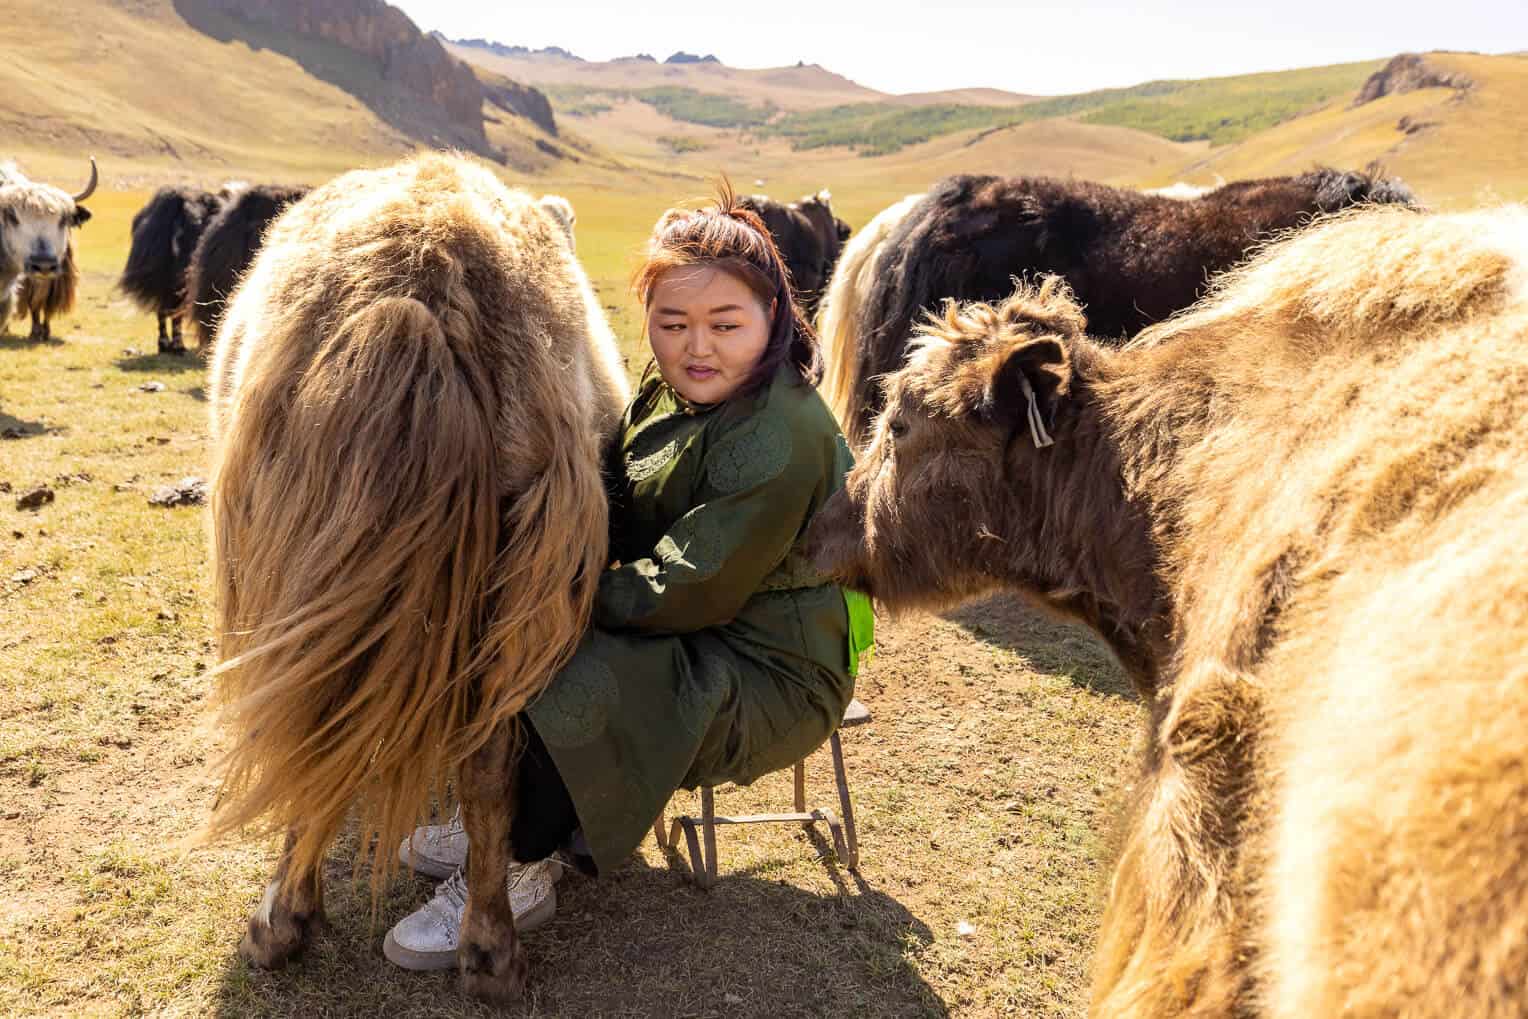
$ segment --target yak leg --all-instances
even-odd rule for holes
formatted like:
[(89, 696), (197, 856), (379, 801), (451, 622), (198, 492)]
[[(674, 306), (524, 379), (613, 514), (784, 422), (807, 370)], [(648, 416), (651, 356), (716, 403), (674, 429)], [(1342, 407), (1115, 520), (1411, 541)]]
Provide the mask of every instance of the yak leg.
[(254, 914), (249, 921), (247, 932), (239, 947), (239, 953), (248, 962), (263, 969), (279, 969), (304, 949), (314, 935), (325, 927), (322, 894), (322, 878), (317, 869), (305, 874), (294, 874), (290, 865), (290, 851), (296, 840), (296, 831), (289, 831), (275, 874)]
[[(171, 323), (170, 339), (166, 340), (162, 334), (159, 343), (161, 352), (166, 352), (179, 355), (187, 352), (182, 337), (180, 319), (178, 315), (173, 313), (168, 316)], [(163, 332), (163, 325), (161, 321), (161, 332)]]
[(514, 724), (501, 726), (484, 746), (463, 763), (460, 777), (462, 813), (470, 847), (467, 862), (468, 898), (460, 935), (458, 958), (465, 992), (474, 996), (501, 1002), (520, 999), (529, 969), (523, 946), (519, 943), (506, 884), (511, 855), (510, 825), (515, 803)]
[(33, 308), (30, 312), (31, 325), (29, 338), (34, 341), (47, 339), (47, 331), (40, 309)]
[(167, 314), (162, 310), (157, 312), (157, 322), (158, 334), (157, 338), (159, 351), (163, 352), (167, 349), (169, 341), (169, 334), (166, 327)]

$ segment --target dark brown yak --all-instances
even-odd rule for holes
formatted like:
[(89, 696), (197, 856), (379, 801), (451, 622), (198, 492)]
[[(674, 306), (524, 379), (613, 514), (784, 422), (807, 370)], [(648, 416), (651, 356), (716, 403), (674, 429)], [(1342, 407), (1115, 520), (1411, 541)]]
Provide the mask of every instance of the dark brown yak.
[(838, 354), (853, 361), (834, 370), (852, 382), (841, 423), (852, 443), (861, 447), (880, 404), (877, 378), (901, 366), (918, 316), (937, 310), (945, 299), (998, 301), (1013, 290), (1013, 279), (1049, 274), (1062, 275), (1086, 313), (1090, 335), (1115, 342), (1190, 305), (1205, 292), (1208, 278), (1242, 260), (1256, 245), (1321, 213), (1331, 213), (1361, 202), (1410, 204), (1413, 196), (1403, 185), (1372, 175), (1324, 169), (1298, 176), (1235, 182), (1187, 202), (1083, 181), (962, 175), (943, 179), (900, 221), (880, 251), (870, 293), (862, 297), (853, 343), (839, 345)]
[(1084, 337), (1082, 312), (1054, 277), (995, 306), (951, 307), (915, 344), (907, 366), (891, 377), (869, 451), (814, 527), (819, 564), (890, 606), (939, 607), (1003, 587), (1092, 626), (1119, 655), (1148, 705), (1149, 740), (1096, 951), (1092, 1014), (1107, 1017), (1521, 1017), (1528, 1014), (1528, 486), (1528, 209), (1432, 217), (1396, 209), (1353, 213), (1296, 235), (1229, 275), (1213, 298), (1116, 350)]
[[(601, 475), (601, 444), (613, 430), (626, 390), (616, 345), (555, 210), (505, 187), (485, 166), (432, 153), (383, 169), (350, 172), (319, 189), (277, 221), (221, 324), (211, 376), (213, 570), (220, 640), (220, 692), (231, 728), (225, 787), (209, 833), (231, 832), (255, 821), (288, 833), (282, 859), (239, 949), (257, 966), (278, 967), (303, 948), (322, 921), (322, 856), (353, 805), (361, 806), (361, 845), (393, 847), (413, 827), (443, 776), (455, 775), (472, 849), (459, 955), (467, 991), (492, 998), (517, 998), (527, 973), (504, 884), (516, 811), (518, 714), (571, 653), (587, 624), (597, 578), (606, 561), (607, 508)], [(374, 891), (396, 858), (383, 852), (373, 871)]]
[(141, 310), (157, 315), (158, 352), (183, 353), (182, 324), (186, 275), (201, 234), (229, 194), (228, 190), (216, 193), (185, 186), (161, 187), (132, 219), (130, 251), (117, 285)]
[(226, 304), (258, 252), (267, 228), (288, 205), (304, 196), (309, 188), (261, 185), (245, 189), (230, 199), (208, 223), (196, 245), (185, 279), (185, 304), (180, 314), (194, 323), (199, 349), (206, 349), (216, 334)]
[(832, 213), (830, 192), (825, 189), (791, 203), (782, 203), (763, 195), (745, 196), (741, 201), (743, 205), (757, 213), (773, 237), (790, 274), (792, 291), (809, 320), (815, 314), (818, 303), (832, 275), (835, 264), (851, 231), (849, 225)]

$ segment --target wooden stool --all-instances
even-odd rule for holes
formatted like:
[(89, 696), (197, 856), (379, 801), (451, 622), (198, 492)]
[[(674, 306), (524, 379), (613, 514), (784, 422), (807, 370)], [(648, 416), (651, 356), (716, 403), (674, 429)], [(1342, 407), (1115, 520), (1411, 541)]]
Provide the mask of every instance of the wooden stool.
[[(805, 759), (794, 764), (794, 812), (737, 816), (716, 816), (713, 787), (704, 786), (700, 789), (701, 817), (697, 819), (688, 815), (676, 816), (666, 831), (664, 812), (660, 813), (654, 825), (654, 835), (659, 846), (666, 851), (677, 851), (681, 830), (688, 849), (691, 877), (700, 887), (709, 888), (717, 878), (716, 826), (758, 823), (801, 823), (805, 828), (819, 822), (827, 824), (832, 836), (837, 860), (849, 871), (858, 871), (858, 845), (849, 787), (838, 728), (829, 737), (842, 821), (826, 808), (806, 809)], [(872, 718), (868, 710), (855, 698), (847, 707), (839, 729), (865, 724)]]

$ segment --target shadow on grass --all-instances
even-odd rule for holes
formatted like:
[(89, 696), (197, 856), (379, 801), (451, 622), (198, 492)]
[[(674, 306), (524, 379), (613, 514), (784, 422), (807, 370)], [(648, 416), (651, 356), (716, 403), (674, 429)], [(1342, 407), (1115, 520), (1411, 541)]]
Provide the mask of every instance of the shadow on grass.
[(1017, 654), (1036, 670), (1067, 677), (1075, 684), (1100, 693), (1136, 700), (1137, 696), (1128, 678), (1105, 645), (1089, 630), (1080, 625), (1054, 619), (1027, 604), (1017, 595), (999, 594), (946, 613), (944, 618), (956, 623), (980, 640)]
[(163, 353), (149, 354), (148, 353), (120, 357), (115, 360), (115, 367), (125, 372), (153, 373), (158, 374), (181, 374), (187, 372), (202, 373), (206, 371), (206, 363), (193, 353), (181, 355)]
[[(821, 895), (778, 881), (736, 873), (724, 874), (709, 893), (693, 887), (675, 871), (636, 862), (597, 882), (574, 874), (559, 883), (557, 916), (523, 938), (532, 969), (524, 1001), (507, 1015), (542, 1016), (947, 1016), (949, 1011), (908, 961), (933, 943), (932, 931), (900, 903), (853, 876), (857, 890)], [(314, 942), (301, 962), (275, 973), (252, 970), (231, 951), (218, 992), (218, 1016), (503, 1015), (461, 994), (456, 972), (410, 973), (393, 966), (380, 953), (385, 929), (429, 897), (431, 882), (399, 880), (383, 901), (375, 929), (368, 924), (369, 899), (365, 887), (332, 880), (326, 892), (331, 928)], [(229, 946), (243, 933), (230, 930)]]
[(208, 398), (205, 386), (197, 386), (181, 391), (184, 395), (186, 395), (199, 402), (206, 403)]
[(61, 339), (56, 337), (46, 340), (33, 338), (29, 335), (11, 334), (4, 331), (4, 326), (0, 324), (0, 351), (18, 351), (42, 347), (59, 348), (65, 346), (65, 342)]
[(13, 440), (48, 434), (57, 434), (62, 430), (39, 421), (24, 419), (0, 410), (0, 439)]

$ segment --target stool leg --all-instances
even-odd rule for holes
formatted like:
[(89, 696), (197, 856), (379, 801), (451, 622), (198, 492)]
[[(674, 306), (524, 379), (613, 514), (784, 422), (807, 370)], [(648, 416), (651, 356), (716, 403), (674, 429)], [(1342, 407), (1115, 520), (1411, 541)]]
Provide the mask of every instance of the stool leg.
[[(682, 829), (689, 854), (692, 880), (700, 887), (709, 887), (700, 843), (697, 838), (693, 819), (687, 816), (682, 816), (674, 821), (674, 828)], [(677, 846), (677, 838), (673, 839)]]
[(858, 863), (858, 853), (857, 836), (841, 742), (838, 731), (836, 729), (830, 737), (830, 743), (840, 804), (840, 809), (848, 847), (848, 858), (845, 864), (850, 871), (857, 871)]
[(709, 786), (702, 786), (702, 817), (704, 841), (704, 856), (705, 878), (702, 884), (707, 888), (714, 882), (718, 874), (714, 798), (713, 789)]
[[(795, 764), (793, 771), (794, 787), (794, 808), (796, 813), (806, 813), (805, 778), (804, 759)], [(810, 826), (804, 823), (804, 827)]]
[(661, 807), (653, 827), (653, 831), (658, 847), (662, 850), (669, 850), (669, 845), (667, 840), (666, 825), (666, 805)]

